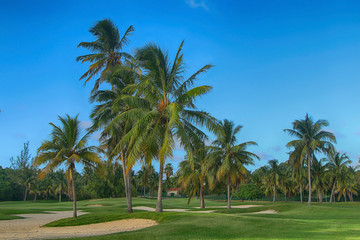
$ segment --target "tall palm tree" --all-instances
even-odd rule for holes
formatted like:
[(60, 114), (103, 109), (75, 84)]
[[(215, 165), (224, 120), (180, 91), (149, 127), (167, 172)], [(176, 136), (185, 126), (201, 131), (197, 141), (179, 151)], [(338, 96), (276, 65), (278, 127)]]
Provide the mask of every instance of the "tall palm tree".
[(319, 120), (315, 122), (306, 113), (305, 120), (295, 120), (292, 125), (293, 125), (293, 129), (285, 129), (284, 131), (288, 133), (291, 136), (293, 136), (298, 139), (290, 141), (287, 145), (287, 147), (297, 149), (293, 154), (300, 152), (300, 159), (307, 159), (308, 186), (309, 192), (308, 205), (311, 205), (311, 198), (312, 194), (311, 183), (311, 167), (313, 158), (315, 153), (321, 152), (327, 154), (333, 147), (332, 142), (336, 144), (336, 139), (333, 133), (323, 130), (324, 127), (328, 126), (328, 122), (325, 120)]
[(295, 148), (290, 154), (289, 159), (289, 163), (292, 169), (292, 178), (294, 179), (299, 190), (301, 205), (303, 202), (303, 193), (304, 189), (303, 189), (306, 183), (306, 172), (304, 166), (304, 158), (302, 158), (301, 153), (301, 148)]
[(72, 187), (73, 211), (73, 217), (77, 218), (76, 203), (76, 196), (74, 176), (75, 164), (80, 164), (95, 168), (101, 166), (101, 161), (97, 153), (100, 149), (94, 146), (87, 146), (87, 142), (90, 135), (87, 133), (82, 136), (81, 131), (80, 123), (77, 116), (72, 118), (67, 114), (65, 118), (58, 116), (62, 126), (57, 126), (52, 123), (49, 124), (53, 127), (50, 140), (45, 140), (38, 149), (38, 153), (33, 164), (40, 165), (47, 164), (42, 171), (42, 175), (46, 175), (54, 170), (64, 164), (69, 171)]
[(81, 61), (83, 63), (88, 62), (91, 64), (88, 69), (80, 78), (80, 80), (85, 79), (84, 85), (92, 78), (99, 74), (101, 76), (96, 80), (92, 94), (98, 89), (100, 84), (105, 81), (106, 75), (114, 66), (122, 64), (122, 60), (126, 59), (130, 59), (132, 57), (127, 53), (122, 51), (125, 46), (129, 43), (128, 37), (131, 35), (134, 30), (133, 26), (130, 26), (125, 32), (123, 36), (120, 36), (118, 28), (110, 19), (105, 19), (97, 22), (94, 26), (90, 28), (89, 32), (97, 39), (91, 42), (81, 42), (77, 47), (82, 47), (88, 49), (93, 53), (80, 56), (76, 58), (77, 61)]
[(124, 182), (126, 199), (127, 199), (127, 212), (132, 212), (131, 175), (133, 164), (128, 164), (128, 157), (130, 149), (130, 144), (125, 144), (120, 147), (117, 147), (124, 136), (129, 132), (132, 127), (132, 121), (128, 119), (118, 119), (122, 113), (129, 109), (129, 107), (122, 98), (128, 96), (124, 90), (129, 84), (134, 84), (137, 78), (137, 73), (126, 66), (123, 67), (119, 66), (114, 68), (113, 72), (107, 76), (107, 81), (111, 83), (113, 89), (96, 91), (90, 98), (91, 102), (97, 102), (98, 104), (94, 108), (90, 116), (92, 118), (93, 124), (91, 128), (91, 131), (102, 130), (100, 139), (102, 148), (106, 149), (107, 156), (111, 159), (119, 159), (122, 164)]
[(342, 179), (346, 173), (347, 169), (347, 167), (351, 162), (351, 161), (346, 154), (342, 154), (338, 152), (333, 151), (329, 154), (328, 161), (328, 166), (329, 174), (331, 181), (333, 184), (331, 192), (330, 200), (330, 204), (334, 199), (335, 201), (335, 196), (334, 196), (337, 185), (339, 187)]
[(205, 126), (212, 130), (216, 124), (216, 120), (207, 113), (196, 109), (195, 100), (211, 90), (211, 86), (199, 86), (192, 88), (199, 74), (205, 72), (213, 66), (211, 65), (206, 65), (192, 75), (187, 79), (184, 78), (184, 66), (182, 50), (183, 42), (182, 42), (172, 64), (167, 55), (159, 46), (153, 44), (149, 44), (142, 48), (137, 50), (135, 56), (140, 66), (144, 71), (144, 75), (141, 76), (138, 83), (127, 87), (126, 91), (132, 91), (136, 96), (129, 96), (123, 99), (129, 106), (128, 110), (118, 116), (117, 121), (130, 120), (134, 125), (132, 129), (125, 135), (118, 147), (120, 148), (126, 144), (132, 145), (129, 155), (128, 164), (133, 164), (143, 156), (146, 163), (150, 162), (154, 159), (160, 161), (159, 173), (158, 196), (156, 207), (156, 212), (162, 212), (162, 206), (163, 174), (165, 160), (172, 158), (176, 138), (180, 141), (180, 145), (187, 149), (189, 149), (205, 135), (196, 125)]
[(245, 165), (254, 164), (254, 159), (259, 159), (259, 157), (253, 153), (246, 151), (247, 147), (257, 145), (256, 143), (252, 141), (236, 144), (237, 140), (237, 135), (243, 126), (237, 126), (231, 121), (226, 119), (220, 123), (218, 128), (215, 133), (216, 139), (209, 148), (210, 150), (206, 164), (207, 173), (214, 178), (209, 182), (224, 182), (227, 187), (227, 197), (228, 203), (226, 208), (231, 209), (231, 188), (232, 186), (236, 188), (240, 182), (244, 183), (248, 173)]
[(188, 205), (190, 202), (191, 198), (198, 194), (200, 201), (200, 208), (205, 208), (204, 193), (204, 189), (207, 182), (207, 176), (205, 166), (206, 159), (209, 152), (203, 143), (198, 148), (188, 152), (186, 156), (184, 161), (180, 162), (179, 167), (178, 173), (179, 177), (178, 182), (181, 186), (188, 194)]

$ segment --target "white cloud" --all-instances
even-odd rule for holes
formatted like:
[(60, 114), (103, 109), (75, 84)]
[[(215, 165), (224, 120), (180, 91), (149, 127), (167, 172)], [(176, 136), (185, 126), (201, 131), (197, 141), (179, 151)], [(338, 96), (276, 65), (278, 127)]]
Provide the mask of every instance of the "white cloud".
[(209, 10), (207, 6), (204, 1), (190, 0), (186, 0), (186, 4), (192, 8), (202, 8), (206, 10)]
[(80, 121), (80, 127), (84, 129), (85, 130), (93, 125), (92, 124), (90, 121)]

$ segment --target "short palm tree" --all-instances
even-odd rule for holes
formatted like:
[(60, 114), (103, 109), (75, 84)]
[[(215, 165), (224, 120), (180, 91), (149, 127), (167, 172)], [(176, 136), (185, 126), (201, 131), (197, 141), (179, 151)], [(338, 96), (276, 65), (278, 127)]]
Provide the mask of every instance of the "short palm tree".
[(312, 170), (313, 182), (312, 181), (313, 186), (312, 186), (314, 191), (315, 190), (317, 191), (317, 195), (319, 202), (322, 202), (323, 197), (323, 193), (326, 188), (327, 181), (326, 180), (326, 174), (327, 166), (326, 164), (322, 164), (324, 163), (324, 159), (317, 160), (315, 157), (313, 160), (313, 166)]
[(290, 141), (286, 146), (290, 148), (294, 148), (293, 154), (300, 153), (300, 159), (307, 159), (308, 186), (309, 192), (308, 205), (311, 205), (312, 188), (311, 179), (311, 167), (313, 158), (315, 153), (321, 152), (326, 154), (327, 153), (334, 148), (332, 143), (336, 143), (336, 139), (333, 133), (323, 130), (324, 127), (328, 126), (328, 122), (325, 120), (319, 120), (315, 122), (306, 113), (305, 120), (295, 120), (292, 125), (293, 125), (293, 129), (285, 129), (284, 131), (288, 133), (291, 136), (293, 136), (298, 139)]
[(179, 167), (178, 173), (179, 177), (178, 182), (183, 190), (187, 193), (188, 197), (188, 205), (190, 202), (191, 198), (197, 194), (200, 199), (200, 208), (205, 208), (204, 189), (207, 182), (207, 178), (205, 166), (205, 162), (209, 151), (203, 143), (198, 148), (188, 152), (186, 156), (184, 161), (180, 162)]
[(211, 86), (199, 86), (192, 88), (199, 74), (205, 72), (213, 66), (211, 65), (206, 65), (192, 75), (187, 79), (184, 78), (184, 66), (182, 50), (183, 43), (182, 42), (172, 63), (165, 52), (158, 46), (153, 44), (149, 44), (142, 48), (137, 50), (135, 56), (144, 73), (136, 84), (127, 87), (126, 91), (132, 91), (136, 96), (129, 96), (123, 99), (129, 107), (128, 110), (119, 115), (117, 119), (119, 121), (129, 120), (134, 124), (133, 128), (126, 134), (119, 145), (119, 147), (128, 144), (132, 146), (129, 153), (128, 164), (133, 164), (143, 156), (146, 163), (150, 163), (153, 159), (160, 161), (159, 175), (158, 194), (156, 209), (157, 213), (162, 211), (162, 196), (164, 164), (166, 159), (172, 158), (175, 143), (175, 139), (179, 139), (181, 146), (188, 150), (205, 135), (197, 126), (205, 126), (212, 130), (216, 124), (216, 120), (207, 113), (196, 109), (195, 100), (211, 90)]
[(154, 167), (151, 165), (143, 165), (141, 169), (141, 170), (138, 171), (138, 175), (140, 179), (140, 184), (141, 184), (143, 188), (143, 193), (145, 197), (146, 194), (146, 187), (148, 184), (151, 177), (155, 171)]
[(76, 203), (76, 196), (74, 176), (75, 164), (82, 164), (82, 165), (96, 168), (101, 166), (101, 161), (97, 152), (100, 150), (94, 146), (87, 146), (87, 142), (89, 137), (88, 133), (81, 136), (81, 130), (80, 123), (77, 115), (74, 119), (67, 115), (65, 118), (59, 117), (62, 126), (57, 126), (52, 123), (49, 124), (53, 127), (50, 140), (45, 140), (38, 149), (38, 153), (34, 163), (36, 165), (40, 165), (47, 164), (42, 171), (42, 175), (47, 174), (64, 164), (70, 173), (70, 178), (72, 186), (73, 212), (73, 217), (77, 218)]
[(237, 187), (240, 182), (244, 183), (248, 173), (245, 165), (254, 164), (254, 159), (260, 159), (257, 155), (248, 151), (246, 151), (247, 147), (257, 145), (256, 143), (252, 141), (236, 144), (237, 140), (236, 136), (243, 126), (237, 126), (231, 121), (226, 119), (220, 123), (218, 128), (215, 133), (216, 139), (209, 148), (210, 152), (206, 163), (207, 173), (212, 179), (210, 180), (212, 188), (215, 186), (214, 182), (222, 182), (226, 184), (227, 188), (227, 196), (228, 202), (227, 207), (231, 209), (231, 187)]
[(269, 160), (268, 165), (268, 167), (266, 175), (268, 175), (263, 179), (267, 179), (267, 180), (272, 187), (273, 198), (273, 202), (277, 201), (276, 200), (276, 196), (277, 186), (280, 186), (281, 176), (282, 178), (282, 173), (280, 167), (278, 163), (278, 160), (274, 159), (275, 160)]
[(343, 177), (345, 176), (347, 171), (348, 171), (347, 167), (351, 162), (351, 161), (346, 154), (342, 154), (334, 151), (329, 154), (328, 163), (328, 173), (333, 184), (331, 192), (330, 200), (330, 204), (334, 199), (335, 201), (335, 196), (334, 196), (336, 188), (336, 187), (340, 187), (341, 182)]
[(98, 89), (100, 84), (106, 80), (106, 74), (110, 71), (112, 67), (122, 64), (122, 60), (126, 59), (130, 59), (132, 57), (127, 53), (121, 50), (129, 43), (128, 38), (134, 30), (133, 26), (130, 26), (125, 32), (123, 36), (120, 36), (118, 28), (110, 19), (105, 19), (97, 22), (94, 26), (90, 28), (89, 32), (97, 39), (92, 42), (81, 42), (77, 47), (82, 47), (88, 49), (93, 53), (80, 56), (76, 58), (77, 61), (81, 61), (83, 63), (87, 62), (91, 63), (88, 70), (80, 77), (80, 80), (85, 79), (85, 84), (92, 78), (99, 74), (101, 75), (96, 81), (94, 86), (93, 93)]

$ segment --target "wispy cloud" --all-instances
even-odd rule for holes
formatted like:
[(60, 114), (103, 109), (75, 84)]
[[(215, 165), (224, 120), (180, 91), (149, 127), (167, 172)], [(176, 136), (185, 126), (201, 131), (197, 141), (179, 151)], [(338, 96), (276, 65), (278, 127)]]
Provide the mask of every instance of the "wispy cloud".
[(205, 1), (189, 0), (187, 0), (185, 1), (188, 6), (192, 8), (202, 8), (208, 11), (209, 9), (205, 3)]
[(92, 124), (90, 121), (80, 121), (80, 127), (84, 129), (85, 130), (93, 125)]

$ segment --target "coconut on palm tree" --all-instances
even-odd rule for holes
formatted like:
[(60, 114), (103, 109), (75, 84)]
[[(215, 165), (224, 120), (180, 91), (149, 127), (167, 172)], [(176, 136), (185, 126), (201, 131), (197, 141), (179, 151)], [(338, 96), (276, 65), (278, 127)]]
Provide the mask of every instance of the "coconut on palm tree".
[(334, 148), (332, 143), (336, 143), (336, 139), (334, 134), (323, 129), (323, 128), (328, 126), (328, 122), (325, 120), (319, 120), (315, 122), (306, 113), (305, 120), (295, 120), (292, 125), (293, 125), (293, 129), (285, 129), (284, 131), (288, 133), (291, 136), (295, 137), (297, 139), (290, 141), (287, 145), (287, 147), (296, 149), (292, 154), (299, 154), (300, 159), (304, 160), (305, 158), (307, 161), (308, 187), (309, 194), (308, 201), (308, 205), (311, 205), (312, 188), (311, 179), (311, 168), (312, 162), (316, 153), (322, 153), (326, 154)]
[(247, 151), (247, 147), (257, 145), (255, 142), (251, 141), (237, 144), (237, 135), (243, 126), (237, 126), (231, 121), (226, 119), (220, 123), (215, 133), (216, 139), (209, 148), (210, 152), (206, 162), (207, 173), (211, 179), (210, 182), (213, 189), (216, 182), (223, 182), (227, 187), (227, 208), (231, 209), (231, 197), (232, 199), (231, 189), (238, 186), (240, 182), (244, 183), (248, 174), (248, 172), (245, 166), (254, 164), (254, 159), (260, 159), (257, 155), (251, 152)]
[(195, 100), (210, 91), (211, 87), (206, 85), (193, 87), (198, 75), (205, 72), (213, 66), (211, 65), (206, 65), (186, 79), (184, 76), (184, 66), (182, 50), (183, 42), (182, 42), (173, 61), (170, 60), (167, 54), (158, 46), (153, 44), (149, 44), (142, 48), (137, 50), (135, 56), (144, 73), (136, 84), (128, 86), (125, 90), (135, 93), (123, 98), (128, 107), (128, 109), (117, 117), (117, 121), (123, 121), (128, 120), (133, 123), (133, 128), (123, 137), (121, 142), (118, 147), (128, 144), (132, 146), (129, 153), (128, 164), (133, 164), (143, 156), (146, 163), (156, 160), (160, 161), (159, 173), (158, 196), (156, 211), (161, 213), (162, 207), (163, 177), (165, 160), (172, 158), (175, 145), (175, 139), (180, 140), (180, 145), (188, 150), (206, 135), (197, 126), (205, 126), (212, 131), (216, 124), (216, 120), (207, 113), (196, 109)]
[(81, 130), (80, 123), (77, 116), (72, 119), (68, 114), (65, 118), (58, 116), (62, 126), (60, 126), (50, 123), (52, 127), (51, 138), (50, 140), (45, 140), (38, 149), (38, 153), (33, 164), (40, 165), (46, 164), (41, 173), (44, 176), (64, 164), (69, 172), (69, 174), (72, 186), (73, 212), (73, 217), (77, 218), (76, 203), (76, 195), (74, 173), (76, 164), (80, 164), (86, 166), (96, 168), (101, 166), (101, 161), (97, 152), (100, 150), (94, 146), (87, 146), (89, 136), (89, 133), (82, 135)]
[(84, 55), (76, 57), (76, 60), (83, 63), (87, 62), (91, 64), (88, 69), (80, 78), (80, 80), (85, 79), (84, 85), (92, 78), (98, 75), (100, 75), (96, 81), (92, 93), (93, 93), (98, 89), (100, 84), (106, 80), (106, 75), (114, 66), (121, 65), (123, 60), (130, 59), (131, 57), (128, 53), (124, 52), (123, 53), (123, 49), (129, 42), (128, 38), (134, 30), (133, 26), (129, 27), (122, 36), (120, 36), (118, 28), (110, 19), (105, 19), (97, 22), (94, 26), (89, 29), (89, 31), (97, 40), (90, 42), (81, 42), (77, 47), (82, 47), (87, 49), (93, 53)]

